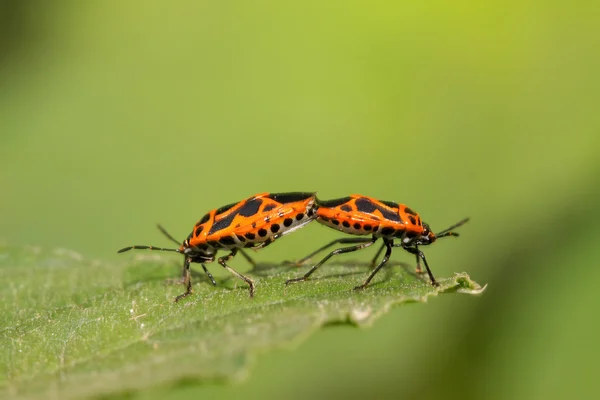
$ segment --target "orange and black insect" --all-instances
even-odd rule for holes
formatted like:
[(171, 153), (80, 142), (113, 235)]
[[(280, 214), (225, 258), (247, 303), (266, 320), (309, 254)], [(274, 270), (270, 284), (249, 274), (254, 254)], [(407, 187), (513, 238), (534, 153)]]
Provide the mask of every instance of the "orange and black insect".
[[(438, 285), (419, 246), (428, 245), (442, 237), (460, 235), (452, 230), (468, 222), (467, 218), (436, 234), (431, 231), (429, 225), (423, 222), (417, 213), (405, 205), (387, 201), (383, 201), (360, 195), (352, 195), (348, 197), (326, 201), (317, 200), (317, 221), (336, 230), (355, 235), (371, 235), (371, 238), (343, 238), (335, 240), (298, 261), (299, 266), (318, 253), (338, 243), (343, 244), (354, 243), (354, 246), (336, 249), (316, 264), (305, 274), (301, 277), (286, 281), (286, 285), (293, 282), (307, 280), (311, 274), (330, 258), (335, 255), (356, 251), (373, 245), (379, 238), (383, 238), (383, 244), (372, 261), (374, 268), (362, 285), (355, 287), (356, 290), (365, 288), (377, 273), (388, 261), (391, 255), (393, 247), (400, 247), (409, 252), (416, 255), (417, 265), (417, 272), (421, 273), (420, 260), (425, 264), (432, 285)], [(385, 248), (385, 255), (379, 264), (375, 265), (376, 260)], [(398, 239), (398, 243), (393, 242)]]
[[(183, 281), (186, 292), (176, 297), (175, 302), (191, 294), (192, 290), (190, 263), (200, 263), (211, 280), (215, 284), (214, 280), (204, 264), (215, 261), (217, 250), (227, 250), (231, 253), (217, 259), (219, 264), (249, 285), (250, 296), (254, 296), (254, 282), (230, 267), (227, 263), (242, 248), (260, 249), (267, 246), (282, 236), (302, 227), (316, 218), (316, 198), (314, 193), (296, 192), (276, 194), (263, 193), (211, 211), (202, 217), (180, 247), (175, 249), (162, 248), (151, 246), (132, 246), (121, 249), (119, 253), (135, 249), (142, 249), (177, 252), (185, 256), (183, 268)], [(159, 227), (169, 238), (179, 244), (176, 240), (161, 227)], [(244, 254), (249, 261), (253, 263), (249, 257)]]

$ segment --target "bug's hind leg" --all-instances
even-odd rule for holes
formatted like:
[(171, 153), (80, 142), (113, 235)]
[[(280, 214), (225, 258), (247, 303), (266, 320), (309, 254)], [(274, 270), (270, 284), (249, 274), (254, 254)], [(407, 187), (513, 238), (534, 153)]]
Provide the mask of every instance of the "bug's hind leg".
[(254, 282), (249, 278), (241, 274), (226, 264), (230, 259), (235, 256), (238, 250), (234, 248), (231, 253), (218, 259), (219, 264), (229, 271), (231, 273), (248, 284), (249, 288), (250, 297), (253, 297), (255, 289)]
[(334, 240), (327, 244), (319, 248), (308, 255), (296, 261), (284, 261), (284, 264), (297, 266), (298, 267), (303, 265), (313, 257), (317, 254), (337, 244), (369, 243), (373, 240), (370, 238), (340, 238), (335, 240)]
[(255, 268), (257, 264), (256, 263), (243, 249), (239, 249), (240, 254), (251, 264), (253, 268)]
[(380, 255), (385, 248), (386, 248), (386, 244), (384, 243), (379, 249), (373, 258), (371, 262), (371, 268), (374, 269), (375, 269), (378, 264), (377, 265), (377, 260)]
[(388, 242), (389, 241), (385, 241), (382, 247), (378, 253), (380, 253), (383, 248), (387, 249), (385, 254), (382, 260), (374, 269), (364, 282), (360, 285), (355, 287), (354, 290), (360, 290), (365, 288), (373, 278), (379, 271), (388, 261), (391, 255), (392, 251), (392, 243)]
[[(300, 277), (287, 280), (285, 283), (287, 285), (294, 282), (303, 281), (307, 280), (310, 276), (313, 273), (323, 264), (330, 258), (335, 255), (342, 254), (359, 250), (363, 249), (370, 246), (378, 239), (374, 237), (365, 242), (364, 239), (360, 238), (364, 243), (363, 243), (353, 246), (342, 248), (337, 249), (333, 251), (312, 267), (307, 273)], [(358, 241), (354, 240), (353, 242), (341, 242), (344, 243), (355, 243)], [(340, 239), (339, 243), (340, 241), (345, 239)], [(350, 238), (345, 240), (351, 240)], [(330, 245), (323, 247), (325, 248)]]

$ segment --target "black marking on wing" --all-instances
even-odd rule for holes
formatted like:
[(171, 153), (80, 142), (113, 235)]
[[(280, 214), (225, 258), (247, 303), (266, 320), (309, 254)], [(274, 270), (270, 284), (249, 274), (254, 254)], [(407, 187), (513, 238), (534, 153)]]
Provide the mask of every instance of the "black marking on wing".
[(375, 204), (368, 199), (364, 198), (360, 198), (355, 201), (355, 203), (358, 211), (364, 213), (368, 213), (370, 214), (374, 212), (377, 208)]
[(210, 218), (210, 213), (206, 213), (208, 214), (204, 215), (196, 225), (201, 225), (207, 222)]
[(267, 212), (272, 210), (278, 206), (275, 204), (268, 204), (264, 207), (263, 212)]
[(340, 208), (341, 210), (346, 212), (350, 212), (352, 211), (352, 207), (351, 206), (347, 204), (343, 204)]
[[(399, 214), (391, 211), (386, 208), (374, 203), (370, 200), (366, 198), (360, 198), (355, 201), (358, 211), (371, 214), (376, 210), (380, 211), (383, 217), (389, 220), (397, 222), (401, 222)], [(396, 204), (394, 203), (386, 202), (389, 204)]]
[(236, 212), (240, 215), (244, 217), (249, 217), (255, 215), (258, 211), (263, 201), (262, 199), (256, 199), (256, 198), (248, 201)]
[(410, 215), (417, 216), (417, 213), (410, 208), (409, 207), (405, 207), (404, 211), (408, 214)]
[[(214, 233), (226, 228), (229, 227), (237, 215), (241, 215), (247, 217), (254, 215), (257, 213), (263, 201), (262, 199), (250, 199), (243, 205), (235, 211), (230, 213), (227, 217), (221, 219), (215, 222), (208, 233), (208, 235), (214, 234)], [(238, 203), (236, 203), (223, 207), (216, 212), (225, 212), (230, 209)]]
[(219, 215), (227, 211), (239, 203), (233, 203), (226, 205), (216, 210), (216, 211), (215, 215)]
[(380, 202), (391, 208), (399, 208), (399, 204), (391, 201), (389, 201), (377, 200)]
[(231, 225), (234, 219), (237, 214), (237, 212), (232, 212), (231, 214), (224, 218), (220, 220), (215, 222), (208, 233), (208, 235), (210, 235), (221, 230), (226, 228)]
[(266, 197), (276, 201), (283, 204), (291, 203), (305, 200), (314, 196), (314, 193), (304, 192), (292, 192), (288, 193), (280, 193), (270, 194), (266, 196)]
[(398, 213), (393, 212), (383, 207), (376, 205), (378, 210), (382, 213), (383, 217), (389, 220), (397, 222), (401, 222), (401, 219)]
[(341, 205), (348, 202), (353, 198), (350, 197), (343, 197), (345, 198), (341, 198), (323, 201), (318, 199), (317, 204), (320, 206), (329, 208), (333, 208)]

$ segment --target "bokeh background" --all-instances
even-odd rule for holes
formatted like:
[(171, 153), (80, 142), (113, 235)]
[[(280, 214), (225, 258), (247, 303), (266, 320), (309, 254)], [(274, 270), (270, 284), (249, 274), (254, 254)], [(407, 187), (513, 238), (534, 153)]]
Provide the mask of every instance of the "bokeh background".
[[(513, 399), (583, 397), (595, 393), (600, 334), (598, 284), (600, 276), (600, 112), (600, 32), (596, 2), (508, 1), (399, 2), (379, 1), (197, 1), (167, 2), (71, 1), (57, 2), (7, 0), (0, 3), (0, 239), (12, 244), (70, 248), (92, 258), (122, 262), (114, 250), (132, 243), (169, 244), (154, 227), (160, 221), (182, 240), (205, 211), (262, 191), (317, 191), (322, 199), (358, 193), (409, 204), (437, 231), (469, 215), (472, 219), (458, 239), (445, 239), (427, 249), (428, 260), (438, 277), (464, 270), (489, 289), (479, 298), (448, 294), (425, 305), (398, 306), (368, 330), (339, 325), (328, 327), (294, 349), (279, 349), (259, 357), (250, 379), (240, 385), (188, 382), (128, 395), (137, 398), (314, 397), (474, 398)], [(260, 253), (257, 257), (265, 262), (301, 257), (336, 234), (314, 224)], [(409, 255), (395, 252), (396, 261), (413, 261)], [(249, 269), (241, 258), (236, 263), (240, 270)]]

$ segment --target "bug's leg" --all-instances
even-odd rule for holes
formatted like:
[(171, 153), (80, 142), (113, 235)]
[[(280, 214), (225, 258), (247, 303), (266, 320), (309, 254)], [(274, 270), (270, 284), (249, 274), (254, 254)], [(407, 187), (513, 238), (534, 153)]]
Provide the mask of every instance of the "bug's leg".
[(254, 297), (254, 282), (249, 278), (241, 274), (229, 266), (225, 263), (237, 254), (238, 249), (235, 248), (231, 250), (231, 253), (218, 259), (219, 264), (229, 271), (231, 273), (240, 279), (246, 282), (249, 286), (250, 297)]
[(385, 248), (386, 248), (386, 244), (384, 243), (379, 249), (373, 258), (371, 262), (371, 267), (374, 269), (377, 265), (377, 260), (380, 255)]
[[(318, 268), (330, 258), (335, 255), (356, 251), (370, 246), (376, 242), (377, 238), (373, 237), (368, 242), (359, 244), (354, 246), (337, 249), (328, 254), (328, 255), (319, 262), (312, 267), (308, 272), (301, 277), (287, 280), (285, 283), (287, 285), (294, 282), (303, 281), (307, 280), (311, 274), (315, 272)], [(353, 241), (352, 243), (357, 241)]]
[(418, 254), (416, 254), (416, 267), (415, 272), (418, 274), (422, 274), (423, 272), (420, 262), (420, 258)]
[(354, 290), (359, 290), (364, 289), (378, 272), (388, 261), (391, 255), (392, 251), (392, 243), (384, 240), (384, 245), (383, 243), (382, 250), (385, 246), (386, 252), (382, 260), (374, 269), (364, 282), (360, 285), (355, 287)]
[(239, 249), (240, 254), (253, 266), (251, 267), (256, 267), (256, 263), (243, 249)]
[(426, 258), (423, 252), (419, 250), (415, 247), (403, 247), (402, 244), (396, 244), (398, 245), (394, 245), (394, 247), (402, 247), (402, 248), (410, 253), (415, 254), (418, 258), (422, 259), (422, 260), (425, 265), (428, 274), (432, 285), (435, 286), (439, 286), (439, 285), (435, 279), (430, 269), (426, 260)]
[(296, 266), (300, 266), (307, 262), (314, 256), (324, 250), (336, 244), (368, 243), (373, 240), (370, 238), (340, 238), (333, 241), (325, 245), (314, 251), (308, 255), (294, 262), (285, 262)]
[(192, 292), (192, 286), (190, 268), (191, 259), (190, 257), (186, 257), (184, 262), (183, 273), (183, 284), (186, 289), (186, 291), (182, 294), (177, 296), (174, 301), (177, 302), (183, 298), (189, 296)]
[(208, 270), (206, 266), (202, 263), (201, 265), (207, 276), (210, 280), (215, 287), (217, 284), (214, 278), (210, 272)]

